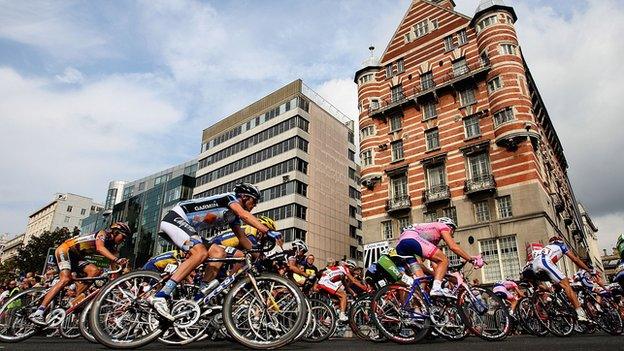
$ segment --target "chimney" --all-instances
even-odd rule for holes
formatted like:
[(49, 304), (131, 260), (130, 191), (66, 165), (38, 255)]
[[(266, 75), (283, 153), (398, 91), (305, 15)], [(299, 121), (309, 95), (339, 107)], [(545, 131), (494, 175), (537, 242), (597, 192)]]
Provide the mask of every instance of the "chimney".
[(607, 256), (607, 250), (605, 249), (603, 249), (603, 256)]

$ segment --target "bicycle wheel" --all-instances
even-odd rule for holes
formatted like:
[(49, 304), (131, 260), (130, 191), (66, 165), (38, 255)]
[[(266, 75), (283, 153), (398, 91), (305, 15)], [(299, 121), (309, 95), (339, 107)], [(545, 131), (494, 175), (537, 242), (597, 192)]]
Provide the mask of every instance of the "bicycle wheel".
[(468, 329), (464, 321), (461, 317), (460, 312), (456, 304), (448, 300), (438, 300), (433, 302), (432, 306), (430, 308), (431, 318), (434, 323), (434, 329), (439, 335), (448, 340), (455, 341), (464, 339), (469, 333)]
[(531, 298), (527, 297), (524, 297), (519, 300), (517, 305), (515, 314), (518, 322), (522, 328), (529, 333), (536, 336), (544, 336), (548, 334), (548, 330), (539, 320), (540, 317), (534, 308), (534, 304)]
[(316, 326), (316, 321), (314, 320), (314, 316), (311, 313), (311, 307), (310, 302), (308, 298), (305, 298), (304, 301), (305, 301), (307, 314), (306, 316), (304, 325), (300, 332), (295, 336), (294, 341), (298, 341), (305, 337), (307, 335), (313, 333)]
[(329, 339), (334, 333), (337, 326), (337, 318), (332, 308), (323, 301), (316, 299), (310, 299), (311, 311), (310, 313), (313, 317), (315, 327), (311, 332), (305, 336), (303, 340), (309, 342), (320, 342)]
[(489, 341), (500, 340), (506, 337), (511, 329), (511, 320), (504, 302), (490, 290), (482, 288), (472, 287), (470, 291), (462, 290), (458, 297), (457, 302), (461, 318), (472, 333), (481, 338)]
[(569, 304), (566, 297), (559, 293), (551, 294), (550, 301), (541, 299), (537, 299), (534, 307), (538, 314), (546, 315), (546, 318), (540, 318), (539, 320), (548, 330), (552, 334), (559, 337), (565, 337), (571, 335), (574, 330), (576, 321), (576, 315), (574, 309)]
[(148, 271), (135, 271), (110, 282), (105, 286), (94, 300), (89, 315), (89, 326), (96, 340), (107, 347), (117, 349), (127, 349), (141, 347), (155, 340), (163, 331), (156, 313), (146, 300), (147, 294), (151, 294), (161, 287), (161, 279), (159, 273)]
[(354, 301), (349, 311), (349, 324), (352, 331), (358, 338), (375, 342), (382, 342), (387, 340), (383, 334), (379, 330), (372, 321), (371, 310), (370, 306), (372, 298), (370, 295), (366, 295)]
[(623, 329), (622, 320), (620, 314), (618, 313), (617, 306), (611, 301), (605, 298), (603, 298), (600, 304), (601, 310), (598, 314), (596, 321), (599, 327), (609, 334), (614, 335), (620, 335)]
[(223, 308), (223, 321), (230, 336), (236, 341), (249, 348), (262, 349), (271, 349), (283, 346), (291, 342), (304, 326), (307, 316), (307, 312), (304, 295), (294, 283), (289, 280), (273, 274), (263, 274), (255, 278), (245, 277), (235, 284), (226, 296)]
[(81, 335), (88, 341), (92, 343), (96, 343), (98, 341), (94, 337), (90, 329), (89, 324), (89, 319), (88, 317), (93, 301), (90, 301), (81, 312), (79, 319), (79, 330)]
[(378, 290), (373, 297), (371, 303), (371, 315), (373, 321), (383, 335), (391, 341), (401, 344), (408, 344), (415, 343), (423, 339), (427, 334), (431, 326), (429, 316), (425, 313), (426, 309), (425, 305), (418, 294), (414, 294), (407, 307), (403, 307), (405, 301), (409, 293), (409, 289), (400, 285), (388, 285)]
[(64, 338), (73, 339), (78, 337), (81, 335), (79, 327), (80, 314), (73, 312), (67, 315), (66, 315), (63, 321), (59, 327), (59, 332)]
[(37, 327), (29, 320), (28, 316), (32, 313), (37, 310), (42, 296), (47, 290), (43, 288), (32, 288), (17, 294), (4, 303), (0, 309), (0, 341), (10, 343), (24, 341), (35, 334)]

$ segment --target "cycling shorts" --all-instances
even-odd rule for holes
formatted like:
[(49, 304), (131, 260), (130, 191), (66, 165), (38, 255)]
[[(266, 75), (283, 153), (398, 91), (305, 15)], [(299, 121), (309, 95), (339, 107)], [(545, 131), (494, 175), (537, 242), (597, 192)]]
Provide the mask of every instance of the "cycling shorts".
[(565, 279), (565, 275), (560, 271), (556, 264), (555, 264), (550, 260), (546, 258), (541, 255), (537, 255), (534, 259), (532, 263), (533, 271), (536, 273), (543, 273), (547, 275), (551, 282), (558, 284), (561, 280)]
[(160, 224), (160, 230), (180, 249), (186, 252), (196, 244), (203, 243), (199, 235), (195, 229), (188, 221), (180, 205), (176, 206), (166, 214)]
[[(397, 253), (402, 256), (413, 256), (415, 255), (425, 259), (431, 259), (439, 249), (436, 246), (429, 242), (421, 238), (417, 237), (415, 238), (406, 238), (399, 241), (396, 247)], [(415, 258), (413, 261), (409, 259), (408, 263), (412, 263), (415, 262)]]
[(65, 270), (69, 270), (72, 272), (82, 272), (85, 267), (91, 263), (87, 261), (80, 255), (73, 250), (71, 250), (66, 244), (61, 244), (55, 251), (55, 255), (59, 271)]
[(335, 294), (339, 291), (345, 290), (344, 289), (342, 282), (323, 282), (322, 284), (320, 283), (317, 285), (318, 289), (326, 292), (332, 296), (337, 295)]

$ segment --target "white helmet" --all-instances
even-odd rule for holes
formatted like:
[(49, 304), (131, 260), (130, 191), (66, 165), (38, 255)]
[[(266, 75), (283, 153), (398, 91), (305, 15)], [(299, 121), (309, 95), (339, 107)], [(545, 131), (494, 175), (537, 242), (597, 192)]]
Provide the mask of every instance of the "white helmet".
[(350, 259), (346, 259), (348, 260), (343, 261), (343, 265), (344, 265), (352, 269), (356, 267), (357, 267), (357, 265), (355, 261)]
[(297, 239), (292, 242), (291, 247), (299, 251), (306, 252), (308, 252), (308, 247), (306, 243), (302, 240), (301, 239)]
[(441, 217), (437, 219), (437, 222), (443, 223), (447, 225), (453, 229), (456, 229), (457, 227), (457, 226), (453, 220), (451, 218), (447, 217)]

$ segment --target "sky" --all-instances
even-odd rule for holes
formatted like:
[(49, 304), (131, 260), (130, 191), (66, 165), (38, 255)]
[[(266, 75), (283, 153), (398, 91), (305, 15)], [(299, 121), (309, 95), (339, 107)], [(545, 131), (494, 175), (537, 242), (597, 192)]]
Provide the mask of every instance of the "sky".
[[(232, 1), (158, 0), (135, 1), (0, 1), (0, 187), (0, 234), (24, 232), (28, 215), (51, 200), (55, 192), (70, 192), (91, 197), (103, 203), (110, 180), (134, 180), (198, 156), (202, 129), (288, 83), (299, 78), (352, 118), (357, 120), (357, 92), (352, 76), (369, 54), (368, 47), (373, 44), (380, 55), (410, 4), (408, 0)], [(569, 174), (578, 199), (583, 202), (599, 229), (600, 247), (610, 248), (616, 235), (624, 232), (624, 163), (619, 155), (624, 148), (621, 114), (624, 109), (624, 71), (619, 63), (624, 54), (624, 0), (507, 0), (520, 17), (516, 25), (520, 44), (563, 145), (570, 166)], [(459, 12), (472, 16), (479, 0), (455, 0)]]

